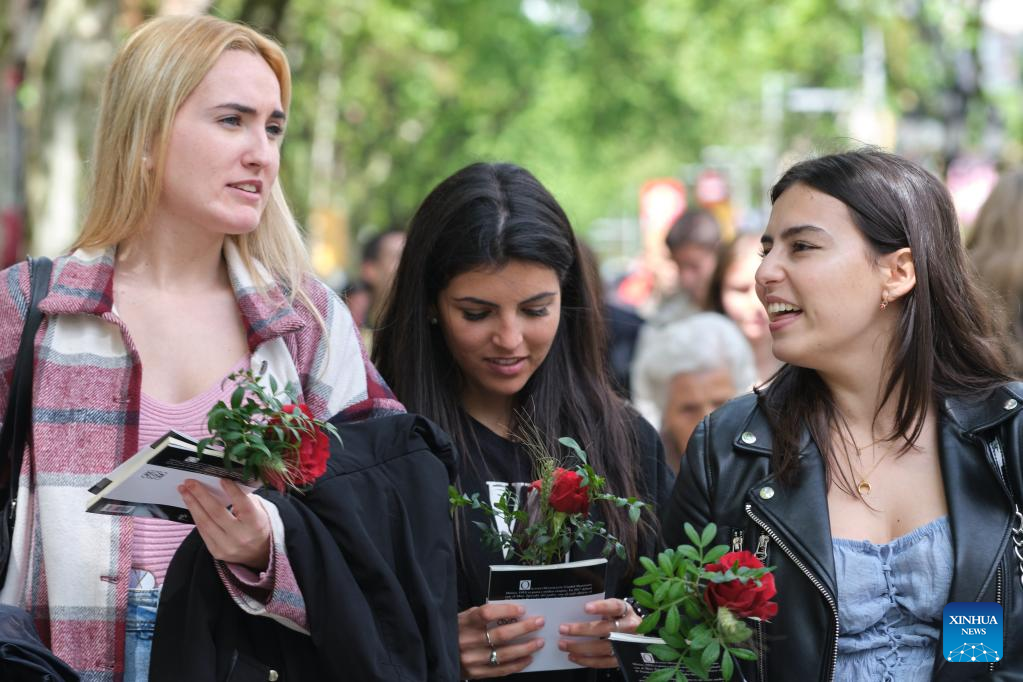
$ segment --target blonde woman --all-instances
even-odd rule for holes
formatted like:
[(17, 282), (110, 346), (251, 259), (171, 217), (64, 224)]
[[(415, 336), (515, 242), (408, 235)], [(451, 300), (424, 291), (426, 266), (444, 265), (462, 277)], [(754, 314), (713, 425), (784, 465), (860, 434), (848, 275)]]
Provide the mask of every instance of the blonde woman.
[(1003, 175), (982, 208), (967, 241), (967, 249), (975, 269), (983, 283), (996, 294), (1002, 309), (998, 311), (1000, 326), (1008, 335), (1010, 342), (1009, 348), (1013, 374), (1023, 377), (1023, 169), (1017, 169)]
[[(171, 428), (197, 437), (205, 434), (205, 412), (231, 388), (222, 380), (235, 369), (267, 367), (271, 375), (300, 384), (303, 400), (317, 417), (360, 417), (402, 409), (367, 361), (348, 311), (329, 289), (312, 277), (301, 237), (287, 206), (277, 177), (291, 91), (288, 61), (278, 45), (249, 28), (210, 17), (164, 17), (145, 23), (122, 46), (106, 78), (96, 135), (91, 200), (81, 235), (68, 255), (56, 259), (49, 294), (40, 305), (45, 317), (37, 338), (32, 443), (24, 458), (10, 567), (0, 600), (29, 609), (46, 644), (89, 680), (146, 680), (150, 638), (161, 581), (174, 550), (191, 528), (166, 521), (84, 514), (89, 486), (140, 447)], [(304, 602), (289, 567), (279, 515), (272, 504), (227, 485), (232, 510), (224, 509), (206, 489), (189, 483), (182, 494), (235, 602), (249, 613), (266, 615), (300, 630), (304, 627)], [(0, 402), (5, 400), (28, 289), (28, 269), (20, 264), (0, 274)]]

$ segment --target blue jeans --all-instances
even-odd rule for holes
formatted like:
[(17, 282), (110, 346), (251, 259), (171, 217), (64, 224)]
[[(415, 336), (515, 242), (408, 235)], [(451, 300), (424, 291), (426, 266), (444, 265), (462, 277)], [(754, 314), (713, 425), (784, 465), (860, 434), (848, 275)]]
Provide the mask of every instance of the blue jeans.
[(160, 592), (160, 587), (152, 589), (140, 588), (130, 588), (128, 594), (125, 651), (125, 669), (124, 682), (147, 682), (148, 677), (153, 635), (155, 629), (156, 615)]

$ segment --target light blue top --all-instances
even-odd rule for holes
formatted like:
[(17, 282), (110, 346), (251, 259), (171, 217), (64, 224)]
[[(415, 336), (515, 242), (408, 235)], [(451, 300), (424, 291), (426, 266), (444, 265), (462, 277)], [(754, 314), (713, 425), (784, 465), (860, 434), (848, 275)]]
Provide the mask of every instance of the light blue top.
[(947, 602), (953, 574), (953, 552), (951, 532), (947, 517), (941, 517), (889, 543), (881, 545), (859, 540), (834, 539), (833, 544), (838, 590), (839, 632), (837, 669), (835, 679), (868, 682), (930, 682), (944, 608)]

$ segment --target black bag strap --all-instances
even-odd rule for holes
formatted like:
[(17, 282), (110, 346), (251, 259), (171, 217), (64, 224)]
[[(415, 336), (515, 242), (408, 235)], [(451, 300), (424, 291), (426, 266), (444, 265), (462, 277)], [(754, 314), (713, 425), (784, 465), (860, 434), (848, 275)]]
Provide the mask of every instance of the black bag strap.
[(9, 465), (8, 493), (11, 504), (7, 522), (12, 528), (15, 516), (18, 486), (25, 447), (31, 432), (32, 395), (34, 362), (35, 357), (34, 340), (43, 316), (38, 306), (49, 290), (52, 262), (47, 258), (29, 259), (30, 273), (30, 297), (23, 330), (15, 362), (6, 411), (0, 437), (0, 458), (6, 458)]

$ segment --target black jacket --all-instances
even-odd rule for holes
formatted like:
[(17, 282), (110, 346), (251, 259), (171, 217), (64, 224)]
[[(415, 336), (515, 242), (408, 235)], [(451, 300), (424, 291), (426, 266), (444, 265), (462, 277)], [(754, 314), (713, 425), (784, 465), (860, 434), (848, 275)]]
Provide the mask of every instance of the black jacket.
[[(780, 612), (756, 637), (765, 637), (766, 651), (759, 663), (743, 663), (747, 681), (829, 681), (833, 678), (838, 634), (837, 589), (823, 463), (818, 447), (805, 435), (798, 480), (789, 488), (775, 481), (770, 465), (772, 434), (754, 395), (748, 395), (730, 402), (703, 420), (690, 441), (670, 504), (663, 515), (663, 531), (668, 547), (686, 542), (681, 526), (688, 521), (698, 529), (712, 521), (718, 525), (718, 541), (753, 551), (766, 535), (767, 563), (774, 565)], [(954, 544), (954, 575), (948, 602), (998, 601), (1004, 607), (1004, 659), (996, 664), (978, 663), (947, 663), (938, 650), (932, 680), (943, 682), (978, 679), (1004, 682), (1023, 680), (1023, 586), (1010, 535), (1014, 519), (1012, 498), (1023, 503), (1023, 384), (1011, 384), (977, 400), (947, 400), (940, 413), (940, 460)], [(1004, 452), (1004, 476), (998, 462)]]
[(284, 496), (270, 490), (258, 492), (277, 506), (286, 530), (285, 540), (288, 558), (304, 597), (310, 636), (296, 632), (266, 617), (247, 615), (231, 601), (216, 571), (214, 561), (195, 531), (186, 539), (170, 564), (159, 604), (150, 672), (152, 682), (191, 680), (216, 682), (357, 680), (361, 682), (448, 681), (458, 679), (457, 610), (453, 537), (447, 491), (455, 467), (453, 450), (447, 436), (426, 419), (413, 415), (398, 415), (354, 423), (335, 423), (344, 444), (332, 440), (328, 470), (308, 493)]

